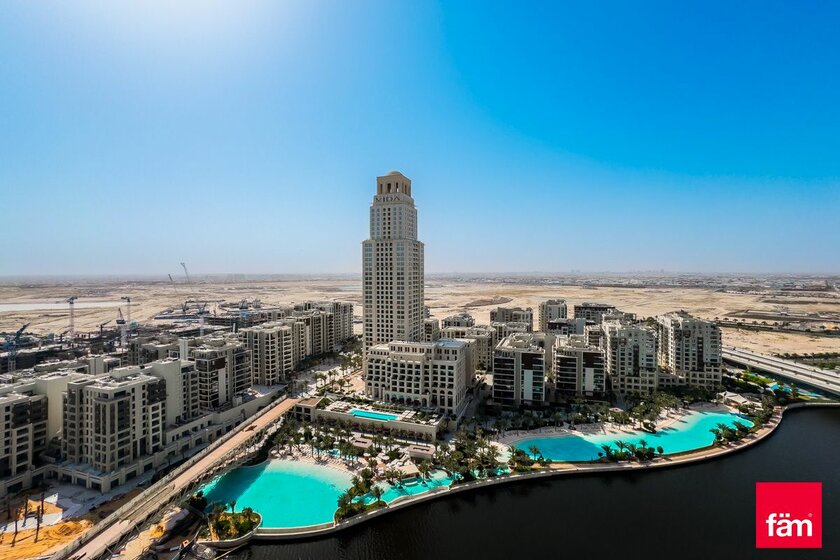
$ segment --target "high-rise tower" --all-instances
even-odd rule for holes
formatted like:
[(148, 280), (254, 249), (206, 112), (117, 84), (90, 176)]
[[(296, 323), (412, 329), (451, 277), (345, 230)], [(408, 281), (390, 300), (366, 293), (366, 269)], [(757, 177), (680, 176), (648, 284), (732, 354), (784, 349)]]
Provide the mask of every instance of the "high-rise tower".
[(424, 247), (417, 237), (417, 213), (411, 193), (411, 181), (398, 171), (377, 178), (377, 191), (370, 208), (370, 238), (363, 242), (363, 279), (364, 335), (365, 349), (377, 344), (395, 341), (418, 341), (423, 339), (424, 297)]

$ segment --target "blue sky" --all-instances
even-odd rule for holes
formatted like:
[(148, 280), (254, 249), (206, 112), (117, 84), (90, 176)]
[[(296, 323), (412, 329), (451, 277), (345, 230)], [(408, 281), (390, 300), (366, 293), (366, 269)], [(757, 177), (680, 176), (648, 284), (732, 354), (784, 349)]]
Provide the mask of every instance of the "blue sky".
[(193, 273), (357, 272), (376, 176), (397, 168), (412, 178), (428, 272), (666, 270), (671, 271), (840, 272), (840, 71), (840, 8), (827, 2), (581, 2), (577, 3), (409, 2), (150, 2), (49, 3), (14, 1), (0, 3), (0, 227), (4, 248), (0, 274), (167, 274), (185, 260)]

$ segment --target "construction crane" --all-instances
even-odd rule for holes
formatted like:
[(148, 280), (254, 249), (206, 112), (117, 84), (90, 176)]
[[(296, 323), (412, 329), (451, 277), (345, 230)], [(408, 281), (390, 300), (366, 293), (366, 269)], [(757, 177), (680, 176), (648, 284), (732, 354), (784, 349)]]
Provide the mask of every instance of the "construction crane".
[(102, 339), (104, 330), (103, 327), (112, 321), (110, 320), (107, 321), (100, 324), (99, 325), (99, 335)]
[(184, 270), (186, 278), (187, 284), (191, 286), (192, 284), (188, 271), (187, 267), (185, 263), (186, 262), (182, 262), (180, 263)]
[(74, 307), (75, 301), (79, 298), (76, 296), (70, 296), (66, 301), (69, 305), (69, 330), (68, 328), (69, 336), (69, 340), (72, 345), (75, 337), (75, 327), (74, 320), (75, 314)]
[(16, 356), (21, 336), (29, 325), (28, 323), (22, 326), (14, 335), (7, 337), (6, 341), (4, 345), (8, 352), (7, 356), (8, 358), (8, 371), (11, 372), (16, 369)]
[(121, 299), (127, 302), (127, 317), (128, 327), (130, 330), (131, 326), (131, 298), (128, 296), (122, 296)]
[(120, 327), (120, 347), (125, 349), (127, 342), (126, 319), (125, 321), (124, 317), (120, 308), (118, 308), (118, 316), (116, 320), (116, 324)]

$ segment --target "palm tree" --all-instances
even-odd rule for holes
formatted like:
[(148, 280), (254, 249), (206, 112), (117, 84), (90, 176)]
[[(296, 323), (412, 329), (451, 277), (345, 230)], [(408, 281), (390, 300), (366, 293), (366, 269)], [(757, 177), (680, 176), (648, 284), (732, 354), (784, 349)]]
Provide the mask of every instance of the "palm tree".
[(373, 496), (375, 504), (379, 504), (384, 493), (381, 487), (374, 485), (371, 490), (371, 495)]
[(543, 457), (539, 449), (536, 445), (533, 445), (529, 446), (529, 451), (534, 459), (543, 459)]
[(420, 474), (423, 479), (429, 479), (431, 475), (432, 465), (430, 461), (424, 459), (418, 466), (418, 470)]
[(231, 514), (235, 514), (235, 510), (236, 500), (232, 500), (229, 505), (231, 510)]

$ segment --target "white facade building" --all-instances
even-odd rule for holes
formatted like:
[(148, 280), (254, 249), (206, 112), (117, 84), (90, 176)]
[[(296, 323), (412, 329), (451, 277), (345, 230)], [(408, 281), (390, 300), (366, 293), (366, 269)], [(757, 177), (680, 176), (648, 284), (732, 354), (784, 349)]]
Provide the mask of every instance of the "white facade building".
[(463, 412), (467, 387), (473, 373), (470, 369), (470, 348), (463, 342), (450, 339), (441, 339), (434, 342), (410, 342), (394, 341), (369, 347), (365, 367), (365, 389), (368, 396), (381, 401), (433, 409), (456, 418)]
[(557, 338), (553, 350), (553, 374), (556, 394), (583, 396), (601, 396), (606, 392), (605, 378), (604, 351), (597, 346), (590, 345), (585, 335), (569, 335)]
[(527, 332), (533, 332), (533, 310), (530, 308), (513, 308), (499, 307), (490, 311), (490, 319), (491, 323), (521, 323), (527, 325)]
[(699, 319), (682, 312), (674, 312), (657, 317), (657, 326), (659, 338), (658, 362), (661, 370), (660, 385), (688, 385), (716, 389), (721, 385), (722, 366), (721, 347), (721, 331), (715, 323)]
[(650, 327), (642, 324), (634, 324), (619, 320), (609, 320), (602, 323), (601, 327), (603, 332), (601, 342), (605, 355), (605, 368), (613, 390), (623, 394), (629, 393), (650, 394), (658, 388), (657, 332)]
[(539, 332), (547, 332), (549, 329), (549, 322), (555, 319), (563, 319), (567, 317), (567, 305), (565, 300), (561, 299), (550, 299), (540, 303), (539, 308)]

